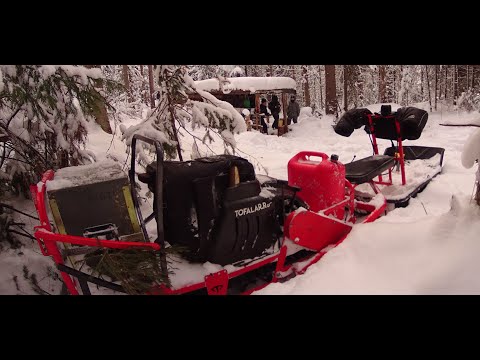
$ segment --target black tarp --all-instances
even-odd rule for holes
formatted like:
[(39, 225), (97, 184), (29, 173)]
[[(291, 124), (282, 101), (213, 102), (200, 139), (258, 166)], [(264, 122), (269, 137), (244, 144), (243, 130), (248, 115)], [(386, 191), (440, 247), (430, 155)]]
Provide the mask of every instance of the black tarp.
[(357, 109), (352, 109), (345, 112), (336, 125), (334, 129), (336, 133), (343, 136), (348, 137), (352, 134), (355, 129), (359, 129), (361, 127), (368, 124), (368, 115), (373, 113), (371, 111), (365, 108), (355, 108)]
[(405, 107), (397, 110), (396, 115), (400, 123), (402, 135), (402, 139), (415, 140), (420, 138), (422, 132), (425, 126), (428, 119), (428, 112), (424, 110), (413, 107)]
[(377, 113), (373, 114), (366, 108), (358, 108), (347, 111), (340, 119), (334, 129), (337, 134), (347, 137), (351, 135), (354, 130), (364, 126), (367, 133), (370, 133), (368, 118), (368, 114), (372, 115), (372, 119), (374, 124), (376, 137), (384, 139), (396, 140), (398, 138), (395, 126), (395, 118), (399, 121), (402, 140), (416, 140), (420, 137), (428, 119), (428, 112), (424, 110), (414, 107), (403, 107), (388, 116), (383, 116)]

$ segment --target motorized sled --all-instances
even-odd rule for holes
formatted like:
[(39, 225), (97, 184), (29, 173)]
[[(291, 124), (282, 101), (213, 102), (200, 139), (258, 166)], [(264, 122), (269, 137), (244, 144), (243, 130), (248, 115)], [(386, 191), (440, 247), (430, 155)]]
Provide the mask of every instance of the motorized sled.
[[(181, 162), (164, 160), (162, 144), (135, 134), (132, 143), (132, 158), (128, 177), (117, 162), (111, 161), (47, 171), (40, 182), (31, 188), (40, 223), (34, 233), (43, 254), (53, 259), (70, 294), (140, 293), (147, 294), (249, 294), (274, 282), (280, 282), (302, 273), (345, 239), (355, 223), (373, 221), (385, 212), (387, 202), (373, 180), (383, 171), (383, 165), (362, 174), (361, 181), (376, 189), (376, 195), (364, 201), (355, 198), (355, 190), (348, 178), (348, 171), (335, 154), (329, 155), (319, 152), (300, 152), (288, 162), (288, 181), (255, 174), (253, 165), (244, 158), (222, 155)], [(141, 174), (136, 172), (136, 145), (140, 140), (156, 148), (156, 157)], [(153, 195), (153, 206), (145, 213), (148, 202), (143, 195), (148, 188)]]

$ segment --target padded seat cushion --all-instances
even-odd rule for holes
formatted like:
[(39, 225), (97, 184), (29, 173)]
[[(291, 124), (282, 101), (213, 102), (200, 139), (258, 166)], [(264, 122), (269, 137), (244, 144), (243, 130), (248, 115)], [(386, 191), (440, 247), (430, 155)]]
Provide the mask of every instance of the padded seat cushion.
[(386, 170), (390, 168), (394, 165), (394, 157), (386, 155), (374, 155), (346, 164), (345, 165), (346, 175), (346, 179), (355, 184), (359, 184), (364, 183), (370, 181), (377, 176), (381, 174)]

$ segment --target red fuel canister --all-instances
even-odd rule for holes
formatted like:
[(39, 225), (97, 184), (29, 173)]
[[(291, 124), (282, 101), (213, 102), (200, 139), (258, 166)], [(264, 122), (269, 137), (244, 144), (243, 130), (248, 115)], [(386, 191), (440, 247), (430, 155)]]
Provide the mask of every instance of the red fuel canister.
[[(325, 209), (345, 199), (345, 166), (337, 160), (339, 156), (333, 155), (330, 160), (325, 153), (317, 152), (303, 151), (294, 156), (288, 163), (288, 183), (292, 186), (298, 186), (301, 190), (297, 193), (299, 198), (309, 205), (311, 211), (317, 212)], [(342, 219), (344, 215), (344, 209), (343, 208), (336, 210), (334, 214), (338, 219)]]

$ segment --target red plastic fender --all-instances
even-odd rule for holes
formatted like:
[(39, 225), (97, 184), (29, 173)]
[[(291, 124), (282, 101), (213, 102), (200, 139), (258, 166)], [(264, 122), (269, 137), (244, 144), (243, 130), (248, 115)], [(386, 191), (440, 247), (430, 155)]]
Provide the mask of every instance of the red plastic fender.
[(319, 251), (329, 245), (337, 242), (351, 231), (352, 226), (336, 219), (331, 217), (309, 211), (302, 211), (300, 212), (292, 213), (288, 216), (285, 224), (286, 234), (290, 240), (299, 245), (312, 250)]

